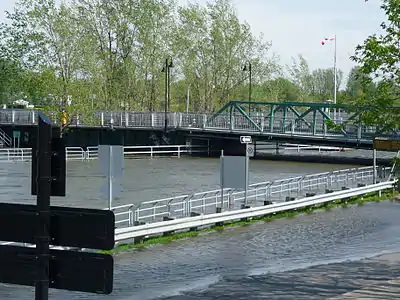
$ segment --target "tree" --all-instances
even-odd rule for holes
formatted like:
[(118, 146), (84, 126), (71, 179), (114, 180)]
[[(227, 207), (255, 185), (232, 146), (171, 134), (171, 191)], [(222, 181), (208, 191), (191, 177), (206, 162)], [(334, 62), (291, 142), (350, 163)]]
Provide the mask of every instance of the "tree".
[[(70, 116), (70, 120), (85, 108), (86, 97), (82, 96), (74, 81), (80, 80), (81, 70), (80, 31), (73, 19), (74, 10), (63, 2), (57, 6), (54, 0), (19, 0), (13, 13), (9, 13), (7, 17), (13, 22), (5, 28), (8, 39), (3, 45), (7, 53), (12, 53), (15, 48), (14, 60), (19, 60), (20, 64), (25, 66), (29, 73), (25, 78), (29, 82), (30, 95), (37, 94), (32, 88), (32, 84), (41, 80), (46, 79), (47, 92), (40, 101), (45, 111), (50, 112), (61, 125), (62, 132), (67, 124), (60, 121), (65, 119), (65, 114)], [(54, 76), (45, 76), (51, 72)], [(50, 93), (51, 97), (47, 97)]]
[(375, 34), (368, 36), (363, 45), (356, 46), (355, 55), (350, 58), (360, 65), (360, 72), (365, 75), (362, 79), (362, 83), (364, 88), (368, 86), (373, 82), (377, 83), (375, 92), (370, 97), (359, 99), (358, 104), (367, 105), (373, 105), (376, 107), (373, 111), (361, 112), (361, 120), (370, 125), (378, 125), (381, 132), (399, 129), (400, 119), (400, 109), (389, 109), (391, 107), (399, 104), (400, 98), (400, 2), (397, 0), (383, 0), (381, 7), (387, 18), (381, 25), (384, 34), (378, 35)]
[(376, 91), (376, 86), (374, 82), (370, 81), (367, 85), (363, 83), (367, 78), (362, 72), (359, 66), (356, 66), (351, 69), (349, 73), (345, 92), (349, 103), (354, 103), (356, 104), (361, 101), (365, 101), (362, 99), (367, 99), (371, 97)]
[[(325, 69), (318, 69), (311, 71), (307, 61), (302, 55), (299, 55), (298, 60), (292, 59), (292, 66), (287, 66), (290, 76), (291, 81), (300, 88), (299, 92), (299, 101), (304, 101), (319, 102), (333, 98), (334, 84), (334, 73), (331, 68)], [(341, 70), (337, 70), (336, 78), (337, 82), (337, 92), (342, 81), (343, 73)]]
[(221, 106), (247, 83), (248, 73), (243, 71), (244, 63), (252, 63), (252, 81), (254, 85), (270, 77), (276, 67), (275, 62), (266, 56), (270, 47), (270, 43), (264, 41), (263, 37), (255, 37), (251, 32), (250, 26), (246, 23), (241, 23), (230, 1), (226, 0), (218, 0), (204, 7), (197, 4), (190, 4), (186, 7), (182, 7), (178, 9), (179, 20), (175, 38), (182, 72), (190, 88), (192, 96), (196, 99), (194, 106), (195, 110), (206, 111), (214, 110)]

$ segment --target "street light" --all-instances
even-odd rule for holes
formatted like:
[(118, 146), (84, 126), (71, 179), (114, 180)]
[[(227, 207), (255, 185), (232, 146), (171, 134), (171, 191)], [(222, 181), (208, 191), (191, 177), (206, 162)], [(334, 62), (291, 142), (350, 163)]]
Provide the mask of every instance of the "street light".
[(252, 88), (252, 67), (251, 62), (247, 61), (243, 68), (243, 71), (248, 71), (249, 73), (249, 94), (248, 98), (249, 104), (249, 113), (250, 115), (251, 107), (251, 103), (250, 105), (251, 100)]
[(164, 131), (167, 131), (168, 123), (167, 113), (169, 109), (170, 105), (170, 70), (173, 66), (172, 58), (168, 59), (168, 57), (165, 61), (165, 65), (162, 70), (165, 74), (165, 94), (164, 113), (164, 119), (165, 117), (164, 124)]

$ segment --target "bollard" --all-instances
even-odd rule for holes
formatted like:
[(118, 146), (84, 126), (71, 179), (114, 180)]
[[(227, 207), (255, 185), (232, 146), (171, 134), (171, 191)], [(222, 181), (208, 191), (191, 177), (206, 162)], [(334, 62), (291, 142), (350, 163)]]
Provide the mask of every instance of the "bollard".
[[(221, 213), (222, 212), (222, 208), (220, 207), (216, 207), (216, 213)], [(216, 226), (220, 227), (218, 226), (223, 226), (223, 222), (218, 222), (214, 225)]]
[(134, 221), (134, 226), (144, 225), (147, 223), (139, 221)]
[(144, 242), (144, 238), (146, 237), (142, 236), (139, 236), (141, 237), (135, 237), (134, 240), (134, 244), (140, 244)]
[[(194, 212), (190, 212), (190, 216), (193, 217), (199, 216), (202, 214)], [(198, 227), (192, 227), (188, 230), (191, 231), (197, 231), (198, 229)]]
[[(241, 205), (241, 209), (246, 209), (250, 208), (250, 206), (243, 204)], [(245, 222), (249, 219), (247, 218), (241, 218), (240, 220), (241, 222)]]
[(288, 202), (293, 201), (297, 198), (293, 197), (287, 196), (285, 200), (285, 202)]
[(265, 200), (264, 202), (264, 206), (271, 205), (273, 204), (273, 202), (268, 200)]
[(316, 193), (306, 193), (306, 197), (312, 197), (316, 195)]
[[(174, 218), (166, 216), (164, 216), (163, 218), (163, 222), (164, 221), (174, 220)], [(175, 232), (173, 231), (167, 231), (169, 232), (165, 232), (164, 231), (163, 236), (169, 236)]]
[(378, 166), (377, 172), (378, 178), (382, 179), (383, 178), (385, 177), (384, 170), (382, 166)]

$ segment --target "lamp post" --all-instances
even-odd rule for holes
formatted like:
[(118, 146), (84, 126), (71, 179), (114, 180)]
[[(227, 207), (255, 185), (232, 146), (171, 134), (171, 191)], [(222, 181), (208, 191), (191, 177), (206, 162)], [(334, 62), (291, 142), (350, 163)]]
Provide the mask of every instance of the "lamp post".
[(170, 70), (173, 66), (172, 58), (167, 58), (165, 61), (165, 65), (162, 70), (165, 74), (165, 94), (164, 113), (164, 119), (165, 117), (164, 124), (164, 131), (167, 131), (168, 123), (167, 113), (169, 109), (170, 105)]
[(251, 62), (247, 61), (243, 68), (243, 71), (248, 71), (249, 73), (249, 94), (248, 98), (249, 104), (249, 109), (248, 111), (250, 115), (251, 107), (251, 103), (252, 85), (252, 67)]

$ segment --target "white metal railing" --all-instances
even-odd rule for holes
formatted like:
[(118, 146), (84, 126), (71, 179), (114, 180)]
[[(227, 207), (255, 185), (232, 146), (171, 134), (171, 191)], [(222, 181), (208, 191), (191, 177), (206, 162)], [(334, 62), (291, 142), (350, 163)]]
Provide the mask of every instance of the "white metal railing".
[(335, 147), (323, 146), (313, 145), (293, 144), (283, 144), (283, 150), (286, 151), (294, 150), (298, 152), (300, 152), (303, 150), (316, 151), (320, 152), (325, 151), (341, 151), (344, 149), (341, 147)]
[[(174, 155), (179, 157), (183, 154), (189, 154), (198, 151), (202, 151), (199, 146), (181, 145), (160, 145), (158, 146), (130, 146), (124, 147), (124, 157), (143, 156), (148, 156), (152, 158), (156, 156), (165, 155)], [(32, 158), (32, 148), (0, 148), (0, 161), (30, 161)], [(66, 147), (66, 160), (92, 160), (98, 158), (98, 147), (87, 147), (86, 151), (81, 147)]]
[(12, 140), (0, 127), (0, 142), (4, 144), (6, 146), (10, 147), (12, 144)]
[[(282, 114), (276, 114), (272, 120), (268, 115), (261, 113), (257, 113), (251, 117), (252, 121), (249, 121), (248, 118), (239, 113), (234, 112), (231, 119), (230, 114), (221, 114), (217, 116), (213, 114), (195, 113), (169, 112), (167, 116), (169, 128), (177, 128), (187, 130), (203, 130), (235, 132), (245, 132), (249, 134), (253, 132), (273, 134), (298, 135), (305, 136), (328, 136), (332, 138), (339, 138), (345, 136), (351, 139), (365, 139), (372, 140), (375, 132), (375, 127), (367, 126), (360, 124), (348, 124), (341, 122), (347, 118), (335, 120), (342, 123), (344, 132), (328, 126), (325, 119), (318, 115), (314, 123), (310, 115), (306, 116), (301, 120), (295, 115), (290, 113), (284, 118)], [(70, 126), (92, 126), (107, 127), (112, 126), (130, 128), (163, 128), (165, 121), (165, 116), (164, 112), (109, 111), (98, 111), (88, 116), (77, 116), (72, 122)], [(0, 123), (5, 124), (31, 125), (37, 123), (37, 114), (35, 110), (28, 110), (0, 109)]]
[[(190, 154), (194, 152), (201, 151), (202, 146), (180, 145), (157, 145), (153, 146), (124, 146), (124, 158), (129, 158), (137, 156), (148, 156), (152, 158), (156, 156), (171, 155), (179, 157), (183, 154)], [(86, 155), (86, 159), (91, 160), (98, 158), (98, 147), (87, 147)]]
[(30, 161), (32, 158), (32, 149), (30, 148), (0, 148), (0, 162), (5, 161)]
[(348, 198), (392, 188), (396, 181), (387, 181), (379, 183), (351, 189), (338, 191), (329, 194), (321, 195), (315, 195), (284, 203), (267, 204), (257, 207), (249, 207), (245, 209), (239, 209), (203, 215), (186, 216), (182, 218), (174, 220), (168, 220), (146, 224), (141, 224), (137, 226), (133, 226), (122, 228), (117, 228), (115, 234), (115, 241), (118, 242), (139, 237), (145, 237), (151, 235), (155, 235), (167, 232), (186, 230), (203, 226), (208, 226), (223, 222), (229, 222), (242, 219), (274, 214), (280, 212), (294, 210), (312, 206), (320, 205), (326, 203), (337, 200), (342, 200)]
[(86, 154), (85, 150), (81, 147), (66, 147), (66, 159), (69, 160), (85, 160), (86, 156)]
[[(154, 222), (166, 217), (173, 217), (177, 218), (189, 216), (193, 213), (209, 214), (215, 212), (217, 207), (221, 207), (221, 201), (223, 202), (223, 209), (238, 209), (244, 202), (245, 198), (244, 191), (240, 191), (232, 189), (224, 189), (223, 196), (221, 200), (221, 190), (217, 189), (215, 190), (178, 196), (143, 202), (139, 204), (128, 204), (119, 206), (112, 208), (116, 218), (116, 225), (131, 226), (138, 222)], [(290, 200), (307, 194), (320, 193), (327, 190), (340, 189), (344, 187), (353, 187), (359, 184), (365, 184), (372, 181), (374, 175), (374, 167), (362, 167), (308, 175), (251, 184), (247, 192), (247, 204), (253, 206), (263, 205), (267, 201), (281, 201)], [(383, 174), (381, 179), (386, 177), (390, 172), (390, 168), (383, 168)], [(378, 170), (375, 170), (376, 176)]]

